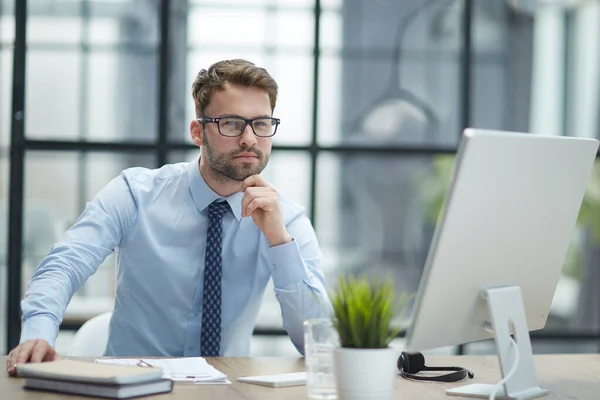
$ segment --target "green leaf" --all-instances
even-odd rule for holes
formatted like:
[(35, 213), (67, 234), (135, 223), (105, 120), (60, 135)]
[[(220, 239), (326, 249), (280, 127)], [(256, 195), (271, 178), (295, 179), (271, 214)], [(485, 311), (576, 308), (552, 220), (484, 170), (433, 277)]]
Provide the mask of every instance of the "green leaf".
[(397, 297), (394, 291), (393, 282), (389, 277), (383, 280), (375, 277), (371, 282), (366, 276), (356, 277), (351, 275), (346, 277), (340, 276), (337, 288), (330, 295), (335, 315), (334, 325), (338, 332), (342, 347), (357, 348), (386, 348), (402, 328), (392, 326), (392, 321), (397, 317), (403, 318), (406, 312), (408, 303), (412, 296), (405, 293)]

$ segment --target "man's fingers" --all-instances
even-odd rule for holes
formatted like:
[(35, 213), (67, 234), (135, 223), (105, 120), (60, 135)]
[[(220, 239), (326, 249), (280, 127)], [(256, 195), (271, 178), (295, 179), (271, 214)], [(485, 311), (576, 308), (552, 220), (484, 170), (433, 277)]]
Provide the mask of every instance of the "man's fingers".
[(18, 347), (18, 351), (14, 364), (19, 364), (26, 363), (30, 359), (32, 351), (37, 342), (36, 340), (32, 340), (24, 343)]
[(248, 205), (254, 198), (254, 196), (246, 192), (243, 196), (242, 198), (242, 202), (241, 207), (242, 217), (243, 217), (247, 216), (246, 212), (245, 212)]
[(22, 344), (21, 344), (14, 349), (10, 352), (7, 361), (7, 371), (10, 376), (15, 376), (17, 372), (16, 369), (16, 364), (27, 362), (31, 350), (35, 344), (35, 341), (28, 341)]
[(242, 183), (242, 191), (245, 191), (247, 188), (252, 187), (268, 187), (270, 186), (265, 179), (261, 176), (257, 174), (253, 175), (252, 175), (245, 179)]
[(13, 351), (9, 352), (7, 359), (7, 368), (13, 366), (16, 359), (16, 354), (14, 349)]
[(257, 203), (265, 206), (274, 201), (278, 201), (278, 196), (276, 192), (271, 190), (264, 191), (253, 191), (250, 193), (245, 193), (242, 199), (242, 216), (250, 216), (253, 211), (257, 208), (265, 208), (263, 207), (258, 207), (251, 209), (248, 208), (250, 204), (260, 199), (267, 199), (269, 202), (263, 202)]
[(272, 188), (268, 187), (249, 187), (244, 193), (242, 200), (242, 215), (247, 216), (244, 211), (248, 204), (256, 198), (261, 197), (268, 196), (276, 192)]
[(31, 363), (38, 363), (44, 361), (53, 351), (49, 345), (43, 340), (38, 340), (35, 345), (32, 351), (31, 356)]
[(16, 362), (16, 351), (14, 350), (9, 353), (9, 354), (7, 358), (7, 370), (9, 375), (12, 376), (16, 375), (16, 370), (15, 366)]
[(10, 365), (7, 370), (9, 376), (16, 376), (17, 372), (16, 366), (14, 365)]
[(46, 356), (44, 357), (43, 361), (55, 361), (59, 359), (60, 359), (60, 357), (57, 353), (55, 349), (50, 346), (47, 342), (45, 342), (49, 350), (46, 352)]
[(270, 207), (273, 203), (272, 199), (267, 197), (259, 197), (261, 198), (256, 198), (247, 206), (246, 211), (246, 215), (251, 216), (254, 211), (258, 209), (262, 209), (268, 211), (270, 211)]
[(7, 371), (10, 376), (14, 376), (17, 374), (16, 365), (25, 363), (29, 361), (33, 362), (50, 361), (56, 359), (57, 355), (54, 349), (44, 340), (29, 340), (19, 345), (8, 354), (7, 361)]

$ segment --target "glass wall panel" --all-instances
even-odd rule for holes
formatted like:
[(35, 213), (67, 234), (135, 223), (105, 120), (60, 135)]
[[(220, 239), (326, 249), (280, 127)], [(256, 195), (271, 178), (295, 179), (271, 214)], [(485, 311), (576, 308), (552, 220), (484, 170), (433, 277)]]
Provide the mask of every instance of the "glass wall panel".
[(44, 2), (29, 2), (27, 26), (26, 121), (26, 136), (30, 139), (110, 141), (150, 141), (156, 138), (158, 115), (158, 54), (159, 32), (158, 3), (154, 0), (129, 0), (121, 2), (93, 2), (86, 0), (56, 2), (53, 7), (47, 7)]
[[(147, 167), (152, 168), (155, 164), (154, 154), (124, 154), (63, 152), (47, 151), (31, 151), (26, 154), (25, 175), (24, 220), (22, 288), (24, 294), (25, 285), (41, 261), (47, 254), (51, 246), (62, 238), (67, 229), (73, 225), (85, 207), (107, 183), (118, 175), (122, 170), (132, 166)], [(111, 255), (105, 260), (96, 273), (82, 286), (69, 305), (64, 319), (66, 323), (82, 323), (93, 316), (112, 309), (115, 288), (114, 277), (114, 257)]]

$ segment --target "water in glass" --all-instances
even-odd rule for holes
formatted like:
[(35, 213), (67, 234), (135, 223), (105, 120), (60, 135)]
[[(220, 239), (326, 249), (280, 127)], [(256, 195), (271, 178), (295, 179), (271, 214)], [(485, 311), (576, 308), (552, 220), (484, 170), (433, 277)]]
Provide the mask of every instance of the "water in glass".
[(310, 399), (329, 400), (337, 398), (334, 372), (333, 351), (339, 344), (338, 336), (330, 320), (324, 319), (310, 320), (305, 322), (305, 363), (307, 375), (307, 394)]

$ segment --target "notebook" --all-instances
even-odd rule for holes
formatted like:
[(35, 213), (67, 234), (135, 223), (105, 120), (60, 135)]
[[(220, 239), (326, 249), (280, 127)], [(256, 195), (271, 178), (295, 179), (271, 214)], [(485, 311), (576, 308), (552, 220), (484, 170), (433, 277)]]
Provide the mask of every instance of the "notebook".
[(66, 381), (61, 381), (49, 379), (27, 378), (25, 382), (24, 388), (34, 390), (39, 390), (82, 395), (116, 399), (126, 399), (136, 397), (162, 393), (167, 393), (172, 391), (173, 381), (166, 379), (162, 379), (157, 381), (138, 384), (116, 385), (108, 385)]
[(108, 365), (72, 360), (60, 360), (56, 361), (31, 364), (17, 364), (17, 373), (19, 377), (25, 378), (24, 388), (85, 395), (109, 398), (127, 398), (171, 391), (173, 383), (169, 380), (162, 379), (163, 369), (153, 368), (142, 368), (130, 366)]

